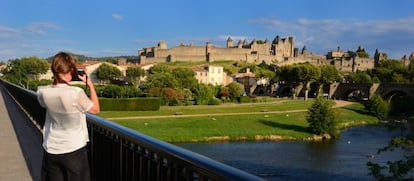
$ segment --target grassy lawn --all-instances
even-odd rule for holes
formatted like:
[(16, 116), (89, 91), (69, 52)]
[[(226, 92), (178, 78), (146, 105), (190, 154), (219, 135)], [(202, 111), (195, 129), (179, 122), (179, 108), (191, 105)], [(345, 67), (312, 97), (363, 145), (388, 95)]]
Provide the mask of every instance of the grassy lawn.
[[(312, 103), (312, 101), (295, 100), (282, 100), (270, 103), (238, 104), (214, 106), (192, 106), (162, 107), (160, 111), (154, 112), (103, 112), (99, 115), (105, 118), (114, 118), (112, 121), (164, 141), (171, 142), (214, 141), (260, 140), (286, 140), (295, 139), (300, 140), (314, 136), (309, 132), (308, 125), (306, 121), (307, 109)], [(363, 124), (376, 123), (378, 119), (365, 113), (363, 105), (359, 103), (340, 108), (336, 108), (341, 128), (356, 125)], [(124, 120), (118, 120), (115, 118), (124, 117), (131, 117), (137, 116), (139, 117)], [(175, 116), (175, 112), (182, 112), (186, 117)], [(138, 116), (152, 116), (144, 119)], [(296, 112), (281, 112), (284, 111), (295, 111)]]
[(197, 106), (162, 106), (159, 111), (104, 111), (99, 114), (102, 117), (109, 118), (120, 117), (143, 116), (156, 116), (175, 115), (178, 111), (184, 115), (204, 114), (217, 113), (232, 113), (255, 112), (265, 112), (279, 111), (300, 110), (304, 110), (308, 108), (312, 103), (312, 101), (294, 100), (278, 100), (278, 101), (262, 103), (231, 104), (225, 104), (214, 106), (203, 106), (205, 105)]

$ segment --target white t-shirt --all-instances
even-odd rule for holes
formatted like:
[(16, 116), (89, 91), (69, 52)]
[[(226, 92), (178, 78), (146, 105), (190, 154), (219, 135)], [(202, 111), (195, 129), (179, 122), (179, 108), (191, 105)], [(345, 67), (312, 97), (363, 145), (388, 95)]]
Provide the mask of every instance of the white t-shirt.
[(89, 110), (93, 106), (93, 102), (89, 99), (85, 93), (81, 88), (64, 84), (57, 84), (59, 85), (39, 86), (38, 89), (38, 101), (42, 107), (46, 108), (46, 118), (43, 130), (43, 147), (48, 153), (55, 154), (62, 154), (72, 152), (85, 146), (89, 140), (85, 112)]

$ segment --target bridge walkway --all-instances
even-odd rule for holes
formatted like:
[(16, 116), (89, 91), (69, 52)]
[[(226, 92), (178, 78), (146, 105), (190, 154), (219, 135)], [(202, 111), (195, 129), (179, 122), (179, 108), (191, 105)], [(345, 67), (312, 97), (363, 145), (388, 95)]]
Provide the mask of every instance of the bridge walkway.
[(41, 144), (42, 140), (41, 133), (39, 130), (31, 121), (15, 102), (4, 87), (0, 86), (0, 162), (0, 181), (28, 181), (32, 180), (36, 181), (40, 181), (40, 175), (43, 151)]

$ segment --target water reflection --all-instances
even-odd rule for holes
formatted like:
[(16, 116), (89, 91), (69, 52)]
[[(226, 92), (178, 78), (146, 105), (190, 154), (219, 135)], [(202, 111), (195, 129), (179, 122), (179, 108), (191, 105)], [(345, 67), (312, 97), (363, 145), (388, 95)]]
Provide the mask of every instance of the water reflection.
[(384, 147), (392, 137), (400, 133), (397, 131), (390, 131), (383, 126), (365, 126), (353, 128), (343, 131), (340, 138), (334, 141), (318, 142), (286, 141), (270, 142), (237, 142), (215, 143), (182, 143), (177, 145), (212, 158), (219, 161), (269, 180), (374, 180), (368, 175), (368, 168), (365, 164), (369, 161), (373, 161), (377, 163), (384, 163), (388, 160), (402, 159), (402, 152), (398, 151), (383, 153), (379, 155), (376, 154), (378, 149)]

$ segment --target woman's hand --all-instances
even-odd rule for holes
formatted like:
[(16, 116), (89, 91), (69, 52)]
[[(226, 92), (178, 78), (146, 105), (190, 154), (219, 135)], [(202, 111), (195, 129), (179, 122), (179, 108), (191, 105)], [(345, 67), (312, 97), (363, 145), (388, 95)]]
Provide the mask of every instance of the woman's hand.
[(88, 74), (85, 70), (83, 75), (77, 74), (78, 77), (81, 81), (87, 83), (85, 84), (89, 84), (92, 83), (90, 79), (88, 79)]

